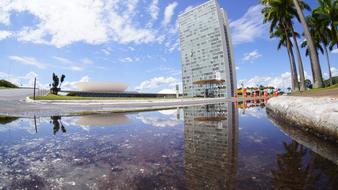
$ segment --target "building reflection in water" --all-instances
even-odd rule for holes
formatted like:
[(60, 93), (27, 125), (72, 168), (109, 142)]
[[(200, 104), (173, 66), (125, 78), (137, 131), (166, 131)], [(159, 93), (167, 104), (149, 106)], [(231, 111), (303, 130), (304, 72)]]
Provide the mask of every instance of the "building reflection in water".
[(235, 189), (235, 184), (237, 165), (238, 143), (238, 112), (231, 101), (230, 103), (211, 105), (207, 105), (184, 108), (184, 117), (185, 151), (185, 172), (187, 189)]
[(74, 123), (80, 126), (112, 126), (117, 125), (130, 123), (130, 121), (128, 117), (125, 114), (121, 113), (112, 113), (108, 114), (86, 115), (82, 116)]

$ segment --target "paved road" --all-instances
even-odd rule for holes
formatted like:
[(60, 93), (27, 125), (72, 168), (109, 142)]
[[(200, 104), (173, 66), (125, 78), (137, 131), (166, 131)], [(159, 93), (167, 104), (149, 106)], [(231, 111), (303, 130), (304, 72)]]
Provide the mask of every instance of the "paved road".
[(75, 101), (71, 103), (60, 102), (55, 103), (47, 102), (42, 103), (32, 102), (25, 102), (26, 97), (32, 95), (32, 89), (0, 89), (0, 115), (7, 115), (21, 117), (45, 116), (60, 115), (71, 115), (75, 113), (84, 112), (111, 111), (122, 110), (129, 111), (137, 109), (145, 109), (164, 108), (181, 106), (188, 105), (205, 104), (209, 104), (232, 101), (229, 99), (222, 98), (204, 99), (175, 99), (163, 101), (163, 100), (156, 101), (152, 100), (147, 101), (141, 100), (139, 101), (103, 100), (95, 102), (91, 101)]

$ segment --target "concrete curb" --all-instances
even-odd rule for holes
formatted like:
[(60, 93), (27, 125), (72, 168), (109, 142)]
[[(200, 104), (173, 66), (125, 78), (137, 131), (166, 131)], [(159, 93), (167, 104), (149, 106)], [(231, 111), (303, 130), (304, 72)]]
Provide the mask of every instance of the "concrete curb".
[(284, 96), (279, 97), (271, 98), (268, 102), (266, 106), (268, 112), (273, 112), (274, 115), (280, 119), (286, 121), (292, 125), (299, 127), (305, 130), (309, 130), (315, 133), (320, 136), (322, 135), (334, 140), (338, 140), (338, 99), (329, 97), (306, 97)]
[(31, 103), (35, 102), (35, 100), (32, 100), (28, 95), (25, 99), (26, 102)]

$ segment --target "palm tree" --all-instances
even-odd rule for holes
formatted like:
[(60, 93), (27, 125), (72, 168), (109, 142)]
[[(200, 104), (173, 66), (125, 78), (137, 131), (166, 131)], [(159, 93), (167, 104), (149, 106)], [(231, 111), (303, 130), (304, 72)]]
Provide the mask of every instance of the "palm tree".
[[(312, 15), (307, 17), (307, 21), (309, 28), (310, 33), (313, 38), (314, 43), (318, 53), (318, 49), (323, 55), (324, 52), (327, 60), (329, 76), (330, 81), (330, 85), (332, 85), (332, 77), (330, 61), (328, 53), (328, 47), (330, 43), (330, 30), (326, 27), (328, 26), (322, 25), (322, 21), (318, 19), (317, 15), (313, 13)], [(309, 49), (307, 45), (307, 41), (302, 42), (302, 47), (307, 47), (306, 52), (306, 56), (310, 55), (309, 54)], [(330, 46), (329, 50), (332, 50), (332, 46)]]
[(320, 36), (320, 41), (323, 45), (324, 52), (327, 60), (328, 67), (329, 73), (330, 85), (332, 85), (332, 77), (330, 61), (328, 51), (328, 46), (331, 51), (335, 45), (338, 47), (338, 39), (337, 28), (338, 22), (337, 24), (338, 16), (338, 1), (326, 0), (318, 0), (320, 6), (317, 8), (313, 10), (312, 15), (309, 20), (313, 25), (315, 33)]
[(61, 86), (64, 81), (65, 77), (66, 76), (64, 74), (62, 74), (60, 79), (54, 72), (52, 75), (52, 77), (53, 81), (51, 85), (50, 85), (51, 87), (50, 92), (53, 94), (57, 95), (60, 90), (61, 90)]
[(297, 40), (297, 39), (299, 36), (299, 34), (294, 31), (293, 27), (291, 27), (291, 31), (293, 39), (296, 49), (297, 56), (298, 60), (299, 71), (300, 77), (300, 91), (304, 91), (305, 89), (305, 77), (303, 65), (301, 56), (299, 46)]
[(60, 83), (59, 87), (61, 90), (61, 84), (64, 82), (65, 76), (63, 73), (60, 78)]
[[(300, 91), (304, 91), (305, 89), (305, 78), (303, 64), (302, 60), (298, 43), (297, 39), (299, 36), (300, 35), (296, 32), (295, 31), (293, 26), (292, 19), (290, 19), (286, 22), (288, 22), (288, 26), (291, 31), (292, 37), (295, 45), (298, 61), (299, 70), (300, 78)], [(286, 0), (285, 3), (286, 7), (290, 10), (286, 11), (289, 12), (291, 17), (296, 17), (296, 18), (300, 23), (300, 19), (291, 1), (290, 0)], [(311, 10), (309, 6), (309, 5), (302, 1), (301, 3), (300, 1), (300, 5), (302, 9)]]
[(298, 77), (296, 68), (295, 64), (295, 60), (292, 48), (293, 45), (292, 44), (289, 37), (292, 35), (289, 33), (287, 34), (285, 29), (283, 29), (283, 26), (278, 26), (280, 27), (276, 27), (272, 34), (271, 33), (270, 38), (276, 37), (280, 38), (277, 48), (278, 49), (279, 49), (283, 46), (287, 47), (288, 56), (290, 61), (291, 80), (292, 89), (293, 91), (297, 91), (299, 87), (298, 84)]
[[(294, 30), (292, 22), (292, 18), (296, 16), (297, 18), (297, 14), (295, 8), (294, 8), (291, 0), (262, 0), (261, 3), (266, 6), (262, 11), (264, 18), (263, 23), (270, 22), (270, 33), (273, 33), (274, 29), (277, 27), (284, 30), (283, 33), (288, 34), (290, 33), (293, 38), (297, 53), (299, 67), (300, 77), (301, 90), (305, 90), (304, 81), (305, 83), (304, 71), (300, 53), (297, 41), (297, 34)], [(293, 91), (295, 90), (299, 90), (298, 78), (294, 78), (295, 76), (297, 77), (296, 64), (291, 57), (291, 72), (293, 76)], [(290, 44), (290, 39), (286, 40), (286, 45), (289, 54), (293, 54), (292, 47)], [(303, 2), (302, 7), (305, 8), (310, 8)], [(296, 72), (292, 71), (295, 70)], [(285, 35), (288, 36), (289, 37), (289, 35)]]
[(327, 34), (331, 39), (330, 44), (330, 48), (331, 48), (336, 45), (338, 48), (338, 33), (337, 29), (338, 23), (338, 1), (336, 0), (318, 0), (319, 3), (319, 7), (313, 10), (313, 14), (312, 15), (317, 18), (320, 22), (319, 21), (320, 26), (322, 26), (328, 29), (329, 33)]
[(323, 82), (321, 70), (319, 62), (318, 54), (316, 53), (316, 49), (311, 35), (302, 10), (299, 0), (293, 0), (293, 3), (296, 9), (296, 10), (304, 29), (304, 33), (307, 41), (308, 42), (311, 64), (313, 75), (314, 87), (317, 88), (321, 87), (323, 86)]

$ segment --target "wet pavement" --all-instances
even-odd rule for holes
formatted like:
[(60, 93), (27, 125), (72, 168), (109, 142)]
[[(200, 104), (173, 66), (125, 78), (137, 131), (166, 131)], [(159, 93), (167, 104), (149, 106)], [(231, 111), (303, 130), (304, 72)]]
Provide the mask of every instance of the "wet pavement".
[(251, 102), (243, 104), (235, 104), (231, 103), (193, 106), (168, 110), (132, 113), (119, 113), (66, 117), (59, 116), (27, 118), (0, 118), (0, 189), (158, 189), (311, 189), (335, 189), (338, 185), (337, 144), (333, 144), (296, 130), (267, 116), (263, 102)]

